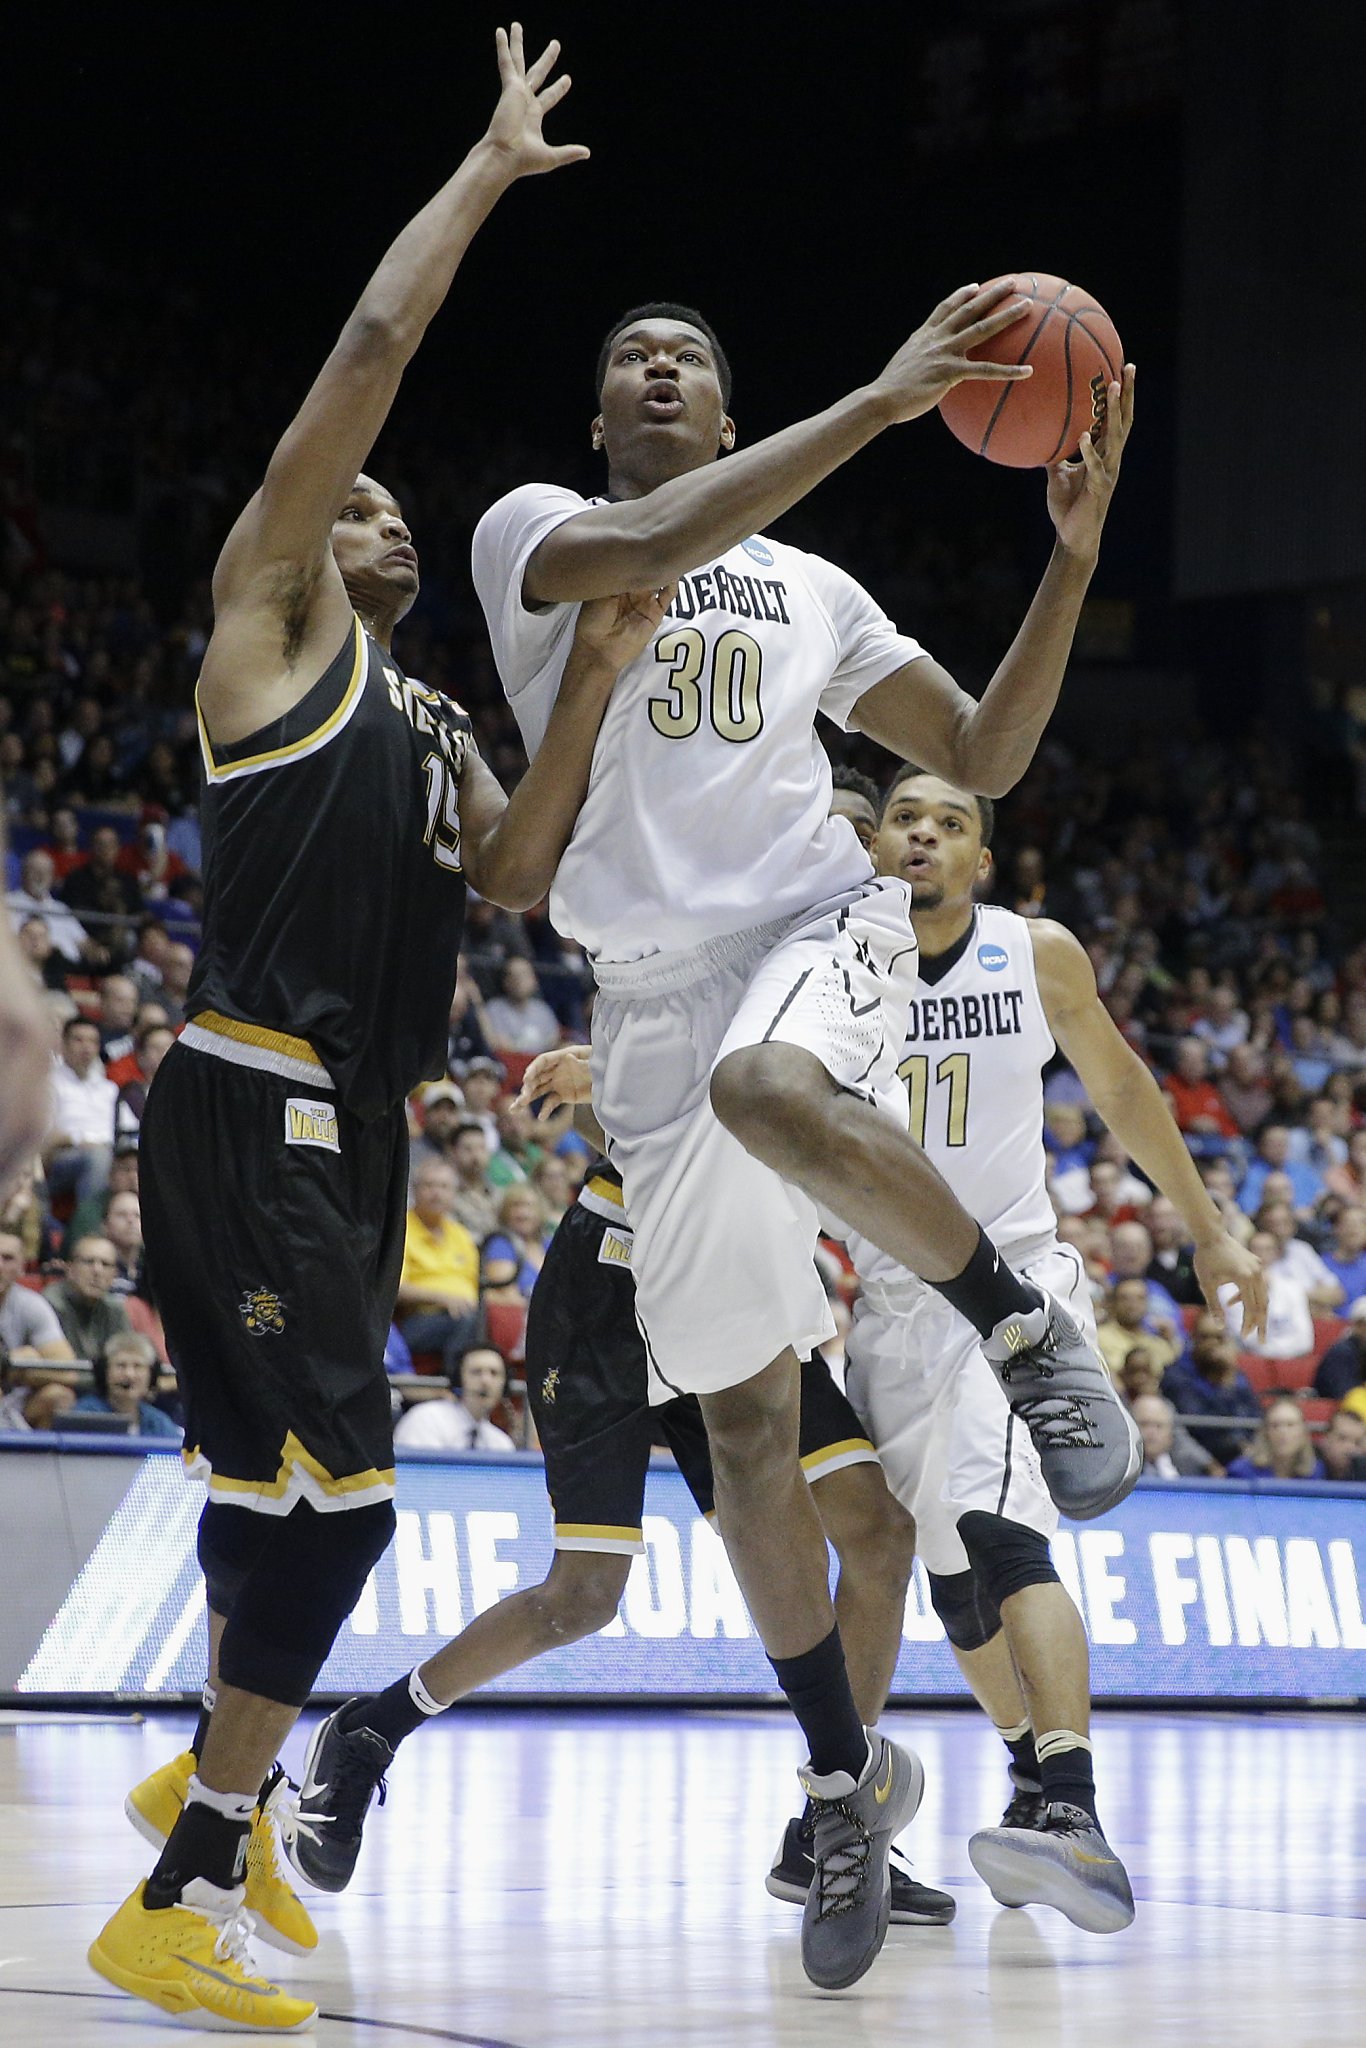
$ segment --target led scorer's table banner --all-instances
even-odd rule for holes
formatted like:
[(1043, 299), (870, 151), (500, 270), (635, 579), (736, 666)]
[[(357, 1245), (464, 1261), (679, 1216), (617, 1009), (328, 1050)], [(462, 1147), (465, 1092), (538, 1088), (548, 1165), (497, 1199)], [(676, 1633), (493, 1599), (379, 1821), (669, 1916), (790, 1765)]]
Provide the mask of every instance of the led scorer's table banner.
[[(1145, 1486), (1102, 1522), (1066, 1526), (1053, 1545), (1058, 1567), (1083, 1612), (1093, 1648), (1094, 1690), (1099, 1697), (1318, 1699), (1366, 1698), (1366, 1489), (1178, 1482)], [(23, 1450), (0, 1448), (0, 1692), (15, 1700), (52, 1695), (174, 1696), (199, 1692), (205, 1657), (204, 1607), (194, 1548), (202, 1491), (184, 1478), (177, 1456), (104, 1444), (80, 1451), (44, 1439)], [(423, 1455), (398, 1465), (398, 1532), (320, 1678), (318, 1691), (337, 1694), (375, 1689), (403, 1672), (509, 1591), (538, 1583), (551, 1564), (551, 1529), (539, 1458)], [(635, 1561), (617, 1619), (596, 1637), (546, 1655), (487, 1689), (497, 1696), (771, 1697), (774, 1682), (716, 1535), (697, 1516), (678, 1473), (659, 1468), (650, 1477), (645, 1524), (648, 1557)], [(909, 1695), (960, 1695), (964, 1691), (918, 1564), (908, 1600), (895, 1691)]]

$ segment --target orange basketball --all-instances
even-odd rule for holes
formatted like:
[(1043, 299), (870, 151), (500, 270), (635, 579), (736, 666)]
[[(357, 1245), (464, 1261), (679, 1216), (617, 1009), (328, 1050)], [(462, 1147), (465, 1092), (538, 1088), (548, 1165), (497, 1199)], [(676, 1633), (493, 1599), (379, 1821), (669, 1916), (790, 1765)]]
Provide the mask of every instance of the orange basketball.
[(1108, 383), (1120, 379), (1124, 357), (1118, 334), (1104, 309), (1081, 288), (1048, 274), (1018, 273), (992, 281), (1012, 284), (1017, 293), (1033, 301), (1030, 313), (971, 353), (976, 359), (1031, 364), (1032, 377), (1009, 383), (969, 380), (953, 387), (940, 402), (940, 411), (951, 430), (965, 446), (997, 463), (1021, 468), (1046, 465), (1076, 456), (1083, 431), (1097, 433), (1104, 419)]

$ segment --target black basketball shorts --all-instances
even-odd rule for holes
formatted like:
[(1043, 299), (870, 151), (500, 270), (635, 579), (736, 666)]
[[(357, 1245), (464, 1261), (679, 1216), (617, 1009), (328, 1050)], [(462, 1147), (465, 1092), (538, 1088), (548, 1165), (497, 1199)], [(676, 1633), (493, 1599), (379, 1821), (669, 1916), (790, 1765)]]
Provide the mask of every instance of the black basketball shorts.
[[(610, 1217), (579, 1201), (565, 1215), (547, 1251), (531, 1300), (526, 1335), (527, 1388), (545, 1461), (556, 1549), (631, 1554), (644, 1550), (642, 1524), (646, 1479), (655, 1432), (661, 1430), (702, 1515), (714, 1513), (711, 1463), (700, 1405), (691, 1394), (651, 1408), (646, 1350), (636, 1322), (630, 1231), (624, 1216)], [(812, 1483), (851, 1463), (878, 1463), (874, 1445), (822, 1359), (817, 1356), (802, 1366), (800, 1444), (802, 1466)]]
[[(277, 1071), (256, 1065), (251, 1040), (229, 1039), (230, 1057), (200, 1050), (182, 1040), (169, 1050), (151, 1088), (141, 1131), (141, 1202), (149, 1275), (186, 1409), (186, 1467), (207, 1481), (213, 1499), (280, 1516), (302, 1498), (321, 1510), (342, 1510), (392, 1498), (394, 1486), (391, 1404), (383, 1357), (402, 1261), (409, 1160), (403, 1106), (374, 1123), (362, 1123), (338, 1101), (329, 1076), (302, 1042), (262, 1032)], [(202, 1044), (207, 1033), (193, 1025), (189, 1035)]]

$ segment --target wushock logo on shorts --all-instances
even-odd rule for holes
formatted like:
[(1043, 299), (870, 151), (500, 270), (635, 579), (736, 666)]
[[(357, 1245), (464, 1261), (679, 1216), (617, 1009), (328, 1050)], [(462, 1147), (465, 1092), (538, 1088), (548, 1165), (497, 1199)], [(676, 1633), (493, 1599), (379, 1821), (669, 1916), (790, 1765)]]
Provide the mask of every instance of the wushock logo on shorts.
[(255, 1337), (281, 1333), (285, 1327), (284, 1305), (277, 1294), (267, 1289), (253, 1289), (244, 1292), (239, 1305), (239, 1311), (248, 1332)]
[(328, 1103), (298, 1098), (288, 1098), (285, 1108), (285, 1143), (292, 1146), (309, 1146), (340, 1153), (336, 1108)]

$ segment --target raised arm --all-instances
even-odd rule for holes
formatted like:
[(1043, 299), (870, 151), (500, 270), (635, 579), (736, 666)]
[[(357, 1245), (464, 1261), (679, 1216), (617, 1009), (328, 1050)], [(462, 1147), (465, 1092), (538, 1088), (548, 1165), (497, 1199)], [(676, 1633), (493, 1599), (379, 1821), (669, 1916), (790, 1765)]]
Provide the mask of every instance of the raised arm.
[(404, 370), (443, 300), (473, 236), (504, 191), (516, 180), (588, 156), (582, 146), (551, 147), (540, 132), (544, 116), (570, 89), (567, 75), (546, 86), (560, 49), (554, 41), (529, 69), (524, 61), (521, 31), (515, 23), (511, 32), (496, 31), (501, 94), (488, 130), (452, 177), (397, 237), (369, 282), (326, 362), (271, 458), (262, 486), (240, 516), (221, 553), (214, 577), (215, 630), (200, 682), (200, 704), (213, 738), (230, 742), (285, 711), (304, 694), (335, 655), (350, 622), (350, 603), (331, 552), (332, 530), (387, 416)]
[(660, 589), (626, 594), (583, 605), (576, 622), (574, 639), (543, 742), (510, 799), (474, 749), (470, 747), (461, 777), (459, 802), (464, 866), (470, 883), (483, 897), (511, 910), (527, 910), (547, 893), (586, 796), (598, 733), (618, 674), (650, 643), (677, 588), (669, 583)]
[(897, 755), (913, 759), (961, 787), (999, 798), (1024, 774), (1055, 708), (1083, 603), (1096, 564), (1101, 534), (1132, 423), (1135, 373), (1127, 364), (1121, 381), (1109, 385), (1105, 425), (1098, 445), (1083, 435), (1080, 461), (1058, 464), (1049, 470), (1048, 504), (1057, 535), (1052, 555), (1020, 630), (980, 701), (968, 696), (943, 668), (929, 659), (916, 661), (873, 687), (855, 706), (852, 724)]
[(1030, 375), (1028, 367), (973, 361), (968, 352), (1018, 320), (1028, 308), (1007, 283), (985, 290), (966, 285), (941, 303), (874, 380), (825, 410), (739, 453), (670, 479), (644, 495), (588, 510), (557, 528), (538, 546), (525, 571), (523, 597), (531, 604), (579, 601), (670, 581), (761, 530), (886, 428), (930, 411), (952, 385), (969, 378), (1008, 382)]
[(1237, 1290), (1249, 1331), (1264, 1331), (1267, 1308), (1267, 1284), (1260, 1263), (1225, 1230), (1155, 1078), (1120, 1033), (1101, 1001), (1089, 957), (1073, 934), (1051, 920), (1038, 920), (1029, 926), (1041, 999), (1051, 1032), (1081, 1080), (1096, 1111), (1148, 1177), (1174, 1205), (1194, 1238), (1196, 1273), (1210, 1307), (1221, 1310), (1218, 1289), (1231, 1283)]

